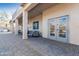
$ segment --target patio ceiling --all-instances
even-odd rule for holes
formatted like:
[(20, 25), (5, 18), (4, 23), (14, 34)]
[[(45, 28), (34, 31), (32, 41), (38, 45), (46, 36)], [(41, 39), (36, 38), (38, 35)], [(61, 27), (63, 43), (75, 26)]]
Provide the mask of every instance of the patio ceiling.
[(29, 11), (29, 18), (35, 17), (36, 16), (40, 14), (45, 10), (50, 7), (53, 6), (57, 5), (57, 3), (40, 3), (37, 5)]

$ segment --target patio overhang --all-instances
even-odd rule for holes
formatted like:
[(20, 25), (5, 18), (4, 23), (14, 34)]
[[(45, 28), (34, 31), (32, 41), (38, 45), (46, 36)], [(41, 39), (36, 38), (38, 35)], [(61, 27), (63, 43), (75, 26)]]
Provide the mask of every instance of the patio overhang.
[[(22, 19), (23, 16), (22, 15), (24, 10), (27, 11), (28, 11), (28, 19), (32, 18), (40, 14), (42, 14), (43, 11), (51, 7), (52, 6), (54, 6), (58, 4), (56, 3), (37, 3), (39, 4), (35, 3), (31, 3), (33, 4), (22, 4), (23, 10), (21, 10), (21, 11), (17, 16), (16, 18), (21, 19)], [(27, 5), (27, 6), (26, 7), (26, 5)]]
[(40, 14), (45, 10), (51, 7), (52, 6), (54, 6), (58, 4), (56, 3), (40, 3), (38, 4), (33, 8), (28, 11), (29, 16), (28, 14), (29, 18), (32, 18)]
[(16, 18), (20, 17), (23, 13), (23, 11), (28, 11), (37, 5), (39, 3), (30, 3), (26, 4), (28, 3), (25, 4), (23, 3), (20, 8), (21, 9), (15, 10), (17, 11), (13, 14), (12, 18), (13, 20), (12, 21), (16, 20)]
[(31, 3), (29, 4), (22, 4), (22, 8), (23, 7), (21, 11), (17, 14), (16, 18), (18, 18), (22, 17), (22, 14), (24, 10), (27, 11), (28, 11), (28, 17), (29, 19), (34, 17), (40, 14), (45, 10), (51, 7), (52, 6), (54, 6), (58, 4), (56, 3)]

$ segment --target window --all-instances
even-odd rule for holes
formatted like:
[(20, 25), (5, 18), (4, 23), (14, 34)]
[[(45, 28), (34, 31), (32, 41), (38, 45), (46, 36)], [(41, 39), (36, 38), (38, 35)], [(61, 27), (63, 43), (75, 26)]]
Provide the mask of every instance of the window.
[(39, 21), (35, 21), (34, 23), (33, 21), (33, 29), (39, 29)]

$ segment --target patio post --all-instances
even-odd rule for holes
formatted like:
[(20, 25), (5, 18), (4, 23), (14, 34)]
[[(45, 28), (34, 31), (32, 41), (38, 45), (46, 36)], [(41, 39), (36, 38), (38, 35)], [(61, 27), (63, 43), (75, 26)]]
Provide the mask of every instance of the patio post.
[(28, 11), (23, 11), (23, 39), (28, 39), (27, 33), (28, 29), (27, 31), (28, 23)]
[(15, 34), (18, 34), (18, 27), (19, 27), (18, 23), (18, 19), (16, 19), (15, 22)]

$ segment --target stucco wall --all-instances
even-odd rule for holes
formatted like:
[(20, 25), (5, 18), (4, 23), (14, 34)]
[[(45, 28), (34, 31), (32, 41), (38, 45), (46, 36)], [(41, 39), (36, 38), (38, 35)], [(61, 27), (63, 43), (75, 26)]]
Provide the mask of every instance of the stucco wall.
[(33, 22), (35, 21), (39, 21), (39, 31), (42, 32), (42, 15), (41, 14), (33, 18), (29, 19), (29, 30), (33, 30)]
[(76, 44), (78, 44), (79, 46), (79, 4), (59, 4), (55, 6), (54, 6), (50, 8), (49, 8), (43, 12), (42, 17), (43, 17), (42, 20), (42, 31), (43, 37), (47, 38), (48, 36), (48, 19), (57, 17), (67, 15), (69, 15), (69, 27), (68, 25), (69, 29), (69, 36), (68, 40), (69, 38), (69, 43)]

